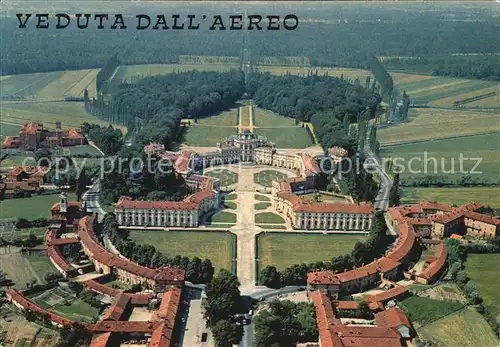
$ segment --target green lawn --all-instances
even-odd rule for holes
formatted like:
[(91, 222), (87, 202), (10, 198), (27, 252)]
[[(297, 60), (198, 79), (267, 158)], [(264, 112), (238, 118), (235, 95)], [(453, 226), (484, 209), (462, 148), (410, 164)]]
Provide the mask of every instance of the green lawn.
[(500, 188), (492, 187), (468, 187), (464, 188), (460, 187), (454, 188), (444, 188), (426, 187), (408, 188), (404, 187), (402, 191), (402, 201), (405, 203), (414, 203), (422, 200), (435, 201), (451, 205), (463, 205), (473, 200), (492, 207), (500, 207), (500, 201), (498, 198), (500, 195)]
[(237, 127), (219, 127), (205, 126), (197, 124), (193, 124), (193, 125), (186, 127), (186, 133), (184, 134), (184, 138), (183, 143), (189, 146), (215, 147), (217, 142), (220, 142), (226, 139), (228, 136), (237, 134)]
[(264, 223), (266, 223), (281, 224), (285, 222), (283, 218), (279, 215), (271, 212), (263, 212), (255, 215), (255, 223), (259, 224)]
[[(9, 155), (8, 157), (3, 160), (0, 164), (0, 167), (4, 170), (9, 170), (15, 166), (19, 166), (24, 164), (29, 165), (33, 163), (33, 157), (30, 155)], [(24, 160), (27, 158), (31, 158), (26, 161)]]
[(215, 231), (158, 231), (149, 230), (147, 231), (131, 231), (129, 237), (138, 243), (155, 245), (156, 249), (166, 256), (171, 257), (178, 255), (192, 257), (196, 256), (202, 259), (207, 258), (211, 260), (217, 271), (222, 268), (230, 270), (232, 260), (234, 257), (233, 245), (235, 236), (229, 232)]
[(261, 203), (256, 203), (255, 205), (255, 209), (258, 210), (263, 210), (271, 206), (271, 203), (267, 202), (259, 202)]
[[(471, 172), (471, 177), (479, 179), (498, 180), (500, 161), (500, 156), (498, 156), (498, 146), (500, 142), (500, 133), (493, 133), (448, 139), (434, 140), (418, 143), (399, 145), (395, 145), (383, 148), (381, 151), (381, 156), (387, 158), (392, 158), (393, 162), (404, 167), (404, 171), (400, 173), (402, 179), (410, 175), (416, 177), (423, 177), (427, 175), (439, 175), (451, 177), (460, 177), (466, 174), (460, 172), (460, 153), (465, 158), (481, 158), (479, 165), (475, 167), (477, 160), (463, 160), (463, 167), (464, 171)], [(474, 168), (475, 172), (482, 172), (477, 174), (470, 171)], [(434, 157), (436, 160), (429, 159)]]
[(260, 184), (261, 185), (265, 187), (272, 187), (272, 181), (275, 180), (279, 180), (283, 179), (287, 177), (287, 175), (281, 172), (273, 170), (264, 170), (254, 174), (254, 183)]
[(317, 261), (329, 261), (334, 257), (352, 252), (355, 242), (364, 241), (367, 237), (360, 235), (318, 234), (271, 232), (258, 235), (258, 256), (262, 268), (268, 265), (274, 265), (280, 270), (295, 264), (316, 262)]
[(223, 187), (234, 184), (238, 182), (238, 174), (233, 171), (225, 169), (219, 170), (221, 169), (215, 169), (215, 171), (209, 171), (204, 173), (204, 175), (219, 179), (220, 182), (220, 186)]
[(462, 303), (455, 301), (447, 301), (437, 300), (416, 296), (411, 296), (411, 297), (404, 299), (400, 304), (412, 322), (416, 323), (421, 326), (423, 326), (439, 319), (464, 307)]
[(224, 199), (226, 200), (224, 201), (231, 201), (237, 199), (237, 194), (233, 193), (226, 195)]
[(264, 195), (256, 194), (254, 194), (254, 199), (260, 201), (270, 201), (270, 198)]
[(36, 278), (30, 268), (28, 260), (19, 253), (14, 253), (12, 254), (0, 254), (0, 262), (2, 271), (6, 274), (6, 278), (10, 280), (14, 283), (14, 287), (18, 289), (25, 289), (27, 283), (29, 283)]
[(286, 132), (282, 127), (270, 128), (258, 128), (253, 131), (258, 135), (264, 136), (270, 141), (274, 143), (276, 147), (281, 148), (295, 148), (300, 149), (312, 146), (314, 145), (313, 141), (311, 137), (308, 132), (306, 127), (294, 126), (295, 127), (286, 128)]
[(229, 212), (225, 211), (221, 211), (216, 213), (211, 217), (211, 223), (236, 223), (236, 214)]
[[(0, 201), (0, 219), (13, 218), (22, 217), (31, 220), (38, 218), (46, 218), (50, 217), (50, 209), (53, 205), (55, 203), (59, 201), (59, 194), (52, 194), (48, 195), (37, 195), (29, 198), (13, 199), (8, 199)], [(77, 197), (71, 192), (68, 196), (68, 201), (75, 201)]]
[(236, 203), (228, 201), (227, 200), (224, 204), (226, 209), (227, 208), (230, 209), (235, 210), (237, 207)]
[(1, 122), (0, 123), (0, 136), (17, 136), (19, 132), (20, 128), (20, 126), (18, 125), (14, 125)]
[(288, 228), (284, 225), (278, 225), (260, 224), (256, 224), (257, 226), (265, 230), (281, 229), (285, 229)]
[(493, 347), (498, 345), (498, 341), (491, 328), (483, 317), (472, 307), (467, 307), (464, 309), (456, 312), (422, 327), (417, 329), (418, 335), (424, 340), (429, 340), (437, 344), (437, 346), (452, 347), (479, 347)]
[(82, 146), (78, 146), (66, 148), (65, 149), (69, 150), (69, 155), (91, 155), (96, 156), (94, 155), (102, 156), (102, 155), (95, 147), (88, 145), (84, 145)]
[(230, 110), (222, 112), (216, 115), (204, 118), (199, 118), (197, 124), (204, 125), (224, 126), (228, 126), (237, 127), (237, 109), (230, 109)]
[(295, 126), (295, 119), (279, 115), (269, 110), (263, 109), (258, 107), (254, 107), (253, 110), (255, 121), (254, 126), (259, 127), (266, 127), (270, 128), (275, 127), (291, 126), (291, 127)]
[(249, 126), (250, 124), (250, 117), (249, 106), (244, 106), (239, 109), (240, 112), (239, 117), (239, 123), (243, 126)]
[(482, 297), (487, 307), (496, 315), (500, 315), (500, 293), (498, 289), (500, 286), (500, 279), (498, 267), (500, 263), (500, 254), (469, 254), (466, 263), (466, 271), (471, 280), (478, 285)]

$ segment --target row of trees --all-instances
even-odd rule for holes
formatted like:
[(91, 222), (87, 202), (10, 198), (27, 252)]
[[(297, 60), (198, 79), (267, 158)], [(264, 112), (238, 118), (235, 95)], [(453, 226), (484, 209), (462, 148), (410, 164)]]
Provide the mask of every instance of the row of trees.
[(243, 326), (237, 322), (235, 316), (238, 312), (241, 304), (241, 297), (239, 288), (240, 284), (236, 276), (227, 270), (222, 270), (206, 285), (206, 298), (203, 303), (204, 311), (204, 317), (213, 334), (215, 342), (217, 347), (229, 347), (239, 344), (243, 336)]
[(209, 259), (202, 260), (197, 257), (190, 258), (179, 255), (173, 258), (169, 258), (165, 256), (160, 252), (156, 250), (154, 246), (147, 244), (142, 245), (136, 243), (128, 238), (128, 231), (119, 229), (116, 217), (112, 212), (105, 215), (101, 225), (103, 234), (109, 238), (109, 239), (122, 255), (143, 266), (153, 268), (157, 268), (165, 266), (180, 268), (185, 270), (187, 280), (196, 283), (206, 283), (212, 280), (214, 272), (214, 267)]
[(96, 76), (96, 89), (97, 93), (107, 94), (107, 87), (109, 80), (113, 74), (115, 70), (121, 64), (116, 54), (109, 59), (99, 71)]
[(371, 230), (367, 240), (363, 242), (357, 242), (351, 252), (347, 254), (335, 257), (330, 261), (316, 262), (308, 264), (296, 264), (280, 272), (273, 266), (267, 266), (261, 271), (259, 279), (260, 283), (271, 288), (278, 288), (290, 285), (306, 285), (307, 272), (322, 270), (328, 270), (336, 272), (343, 272), (351, 270), (356, 266), (361, 266), (370, 262), (384, 255), (387, 248), (394, 238), (386, 233), (387, 228), (383, 212), (377, 211), (373, 218)]

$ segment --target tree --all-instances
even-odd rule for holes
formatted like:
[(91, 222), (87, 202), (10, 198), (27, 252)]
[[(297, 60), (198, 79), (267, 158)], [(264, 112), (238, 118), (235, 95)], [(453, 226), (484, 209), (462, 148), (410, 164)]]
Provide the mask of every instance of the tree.
[(240, 300), (239, 282), (236, 276), (230, 272), (224, 269), (222, 269), (206, 286), (206, 299), (204, 316), (209, 326), (213, 326), (218, 320), (228, 320), (233, 317), (237, 310)]
[(45, 274), (44, 278), (47, 283), (54, 283), (63, 278), (63, 276), (59, 273), (50, 272)]
[(459, 261), (452, 263), (449, 269), (449, 273), (451, 277), (452, 280), (456, 280), (458, 272), (463, 268), (463, 266), (461, 262)]
[(475, 305), (479, 304), (483, 302), (483, 300), (478, 290), (475, 290), (468, 295), (469, 303), (473, 305)]
[(46, 149), (40, 149), (40, 150), (34, 152), (34, 158), (37, 164), (37, 165), (45, 167), (50, 167), (52, 160), (52, 153), (50, 150)]
[(265, 286), (276, 289), (281, 287), (280, 274), (277, 270), (275, 266), (272, 266), (268, 265), (261, 271), (260, 276), (260, 282)]
[(463, 270), (461, 270), (457, 272), (456, 280), (458, 285), (461, 287), (464, 287), (465, 285), (469, 280), (469, 279), (466, 272)]
[(243, 335), (243, 325), (237, 325), (234, 321), (228, 320), (218, 320), (215, 324), (211, 329), (217, 347), (230, 347), (241, 342)]
[(87, 185), (89, 185), (90, 181), (89, 177), (87, 175), (85, 167), (83, 167), (80, 173), (76, 179), (75, 192), (77, 200), (77, 201), (81, 201), (81, 198), (83, 194), (87, 189)]
[(399, 173), (395, 173), (394, 176), (393, 183), (390, 190), (389, 199), (389, 206), (399, 206), (400, 204), (400, 199), (399, 178)]
[(81, 347), (85, 346), (89, 344), (92, 337), (92, 333), (86, 328), (82, 325), (78, 323), (74, 322), (71, 326), (64, 326), (60, 331), (60, 341), (56, 347), (72, 347), (77, 346)]

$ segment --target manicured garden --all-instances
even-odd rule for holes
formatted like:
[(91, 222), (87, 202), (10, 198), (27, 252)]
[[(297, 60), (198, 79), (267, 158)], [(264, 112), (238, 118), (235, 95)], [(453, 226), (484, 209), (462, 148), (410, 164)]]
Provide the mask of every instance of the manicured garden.
[(281, 172), (273, 170), (264, 170), (254, 174), (254, 183), (256, 183), (268, 188), (272, 187), (272, 181), (275, 180), (279, 180), (283, 179), (287, 177), (287, 175)]
[(258, 224), (266, 223), (275, 224), (281, 224), (285, 222), (285, 220), (279, 215), (275, 213), (269, 212), (260, 212), (262, 213), (257, 213), (255, 216), (255, 223)]
[(358, 234), (340, 235), (341, 234), (299, 233), (268, 232), (257, 235), (258, 252), (257, 257), (260, 261), (260, 267), (261, 269), (268, 265), (275, 265), (279, 271), (294, 264), (309, 263), (319, 261), (328, 261), (337, 256), (347, 254), (351, 252), (356, 242), (365, 240), (366, 236)]
[(220, 185), (221, 187), (225, 187), (234, 184), (238, 182), (238, 174), (233, 171), (225, 169), (219, 170), (221, 169), (216, 169), (218, 170), (205, 172), (204, 175), (212, 177), (217, 179), (220, 181)]
[(219, 211), (209, 218), (211, 223), (232, 223), (232, 224), (236, 223), (236, 214), (226, 211)]
[(154, 245), (157, 250), (167, 257), (174, 257), (178, 255), (186, 256), (190, 258), (196, 256), (202, 259), (209, 258), (217, 271), (222, 268), (231, 270), (231, 266), (232, 260), (235, 256), (235, 249), (233, 249), (235, 241), (235, 237), (232, 233), (225, 231), (160, 231), (156, 230), (136, 231), (130, 231), (129, 238), (137, 243)]
[(264, 195), (256, 194), (254, 194), (254, 199), (258, 201), (270, 201), (270, 198)]
[(259, 202), (261, 203), (256, 203), (255, 206), (255, 210), (263, 210), (271, 206), (271, 203), (267, 202)]

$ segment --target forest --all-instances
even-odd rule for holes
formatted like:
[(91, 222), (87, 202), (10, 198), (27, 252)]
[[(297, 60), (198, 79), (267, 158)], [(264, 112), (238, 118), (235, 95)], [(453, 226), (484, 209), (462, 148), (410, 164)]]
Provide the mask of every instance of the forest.
[[(1, 44), (0, 71), (1, 75), (71, 69), (84, 69), (101, 67), (114, 53), (125, 64), (178, 63), (180, 55), (240, 56), (244, 42), (254, 62), (263, 57), (307, 56), (313, 66), (338, 66), (358, 68), (368, 68), (370, 55), (387, 58), (390, 68), (401, 69), (402, 63), (396, 57), (418, 57), (418, 60), (405, 60), (404, 69), (442, 75), (498, 80), (498, 70), (495, 66), (495, 56), (485, 56), (480, 54), (499, 52), (498, 31), (493, 8), (487, 5), (435, 4), (356, 4), (350, 5), (330, 3), (307, 7), (284, 8), (271, 4), (260, 4), (252, 6), (250, 10), (283, 15), (294, 9), (299, 17), (299, 27), (293, 31), (249, 31), (244, 40), (244, 31), (161, 31), (128, 29), (124, 30), (98, 30), (91, 28), (81, 30), (72, 26), (60, 31), (54, 28), (39, 30), (31, 26), (21, 30), (14, 15), (4, 18), (0, 24)], [(244, 9), (227, 6), (208, 9), (203, 5), (192, 4), (188, 11), (198, 16), (215, 10), (222, 15), (242, 13)], [(140, 5), (123, 11), (131, 16), (141, 11)], [(475, 53), (467, 56), (450, 56), (455, 53)], [(155, 11), (154, 4), (141, 10)]]

